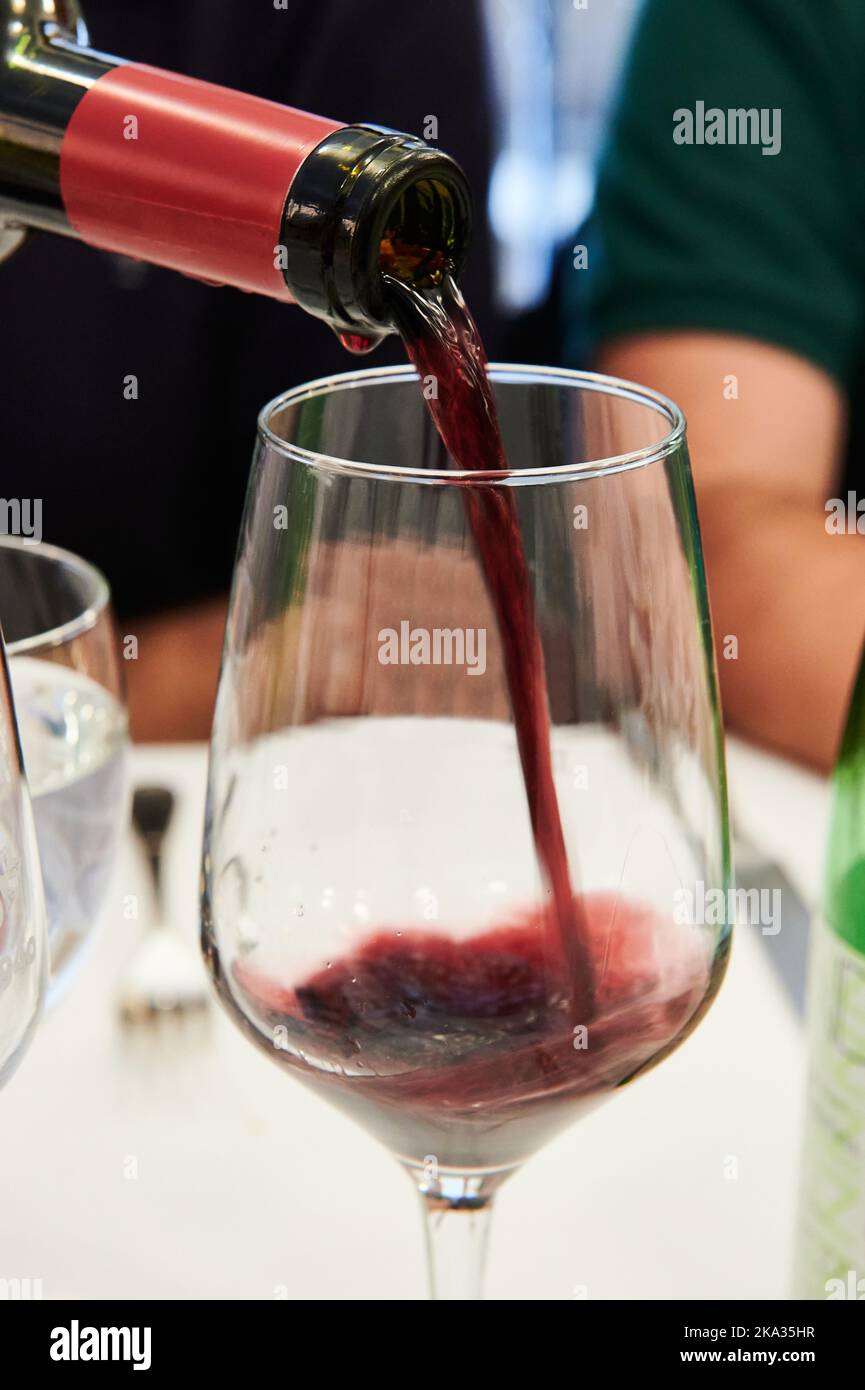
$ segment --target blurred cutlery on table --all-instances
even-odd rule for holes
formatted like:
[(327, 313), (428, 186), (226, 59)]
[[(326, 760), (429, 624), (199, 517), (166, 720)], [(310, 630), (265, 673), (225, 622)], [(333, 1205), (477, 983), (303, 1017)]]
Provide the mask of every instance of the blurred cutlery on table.
[(162, 860), (165, 839), (173, 815), (175, 798), (170, 788), (155, 785), (137, 787), (133, 796), (132, 814), (133, 826), (143, 845), (150, 867), (153, 890), (153, 912), (146, 919), (144, 934), (120, 982), (117, 1003), (119, 1016), (124, 1025), (160, 1025), (164, 1019), (182, 1023), (206, 1016), (209, 1003), (208, 982), (198, 954), (170, 922), (164, 895)]
[[(769, 926), (760, 922), (738, 923), (739, 929), (749, 929), (757, 931), (766, 947), (786, 993), (798, 1014), (804, 1015), (810, 924), (813, 912), (783, 866), (745, 834), (731, 812), (731, 830), (733, 854), (733, 875), (736, 888), (750, 894), (755, 891), (760, 894), (779, 893), (780, 921)], [(758, 898), (762, 910), (765, 899)]]

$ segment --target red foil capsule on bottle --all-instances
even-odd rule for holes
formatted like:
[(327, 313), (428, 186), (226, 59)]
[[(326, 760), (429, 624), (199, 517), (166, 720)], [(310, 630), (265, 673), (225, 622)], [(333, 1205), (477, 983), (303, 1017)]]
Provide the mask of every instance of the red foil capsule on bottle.
[(299, 168), (313, 148), (343, 124), (249, 95), (143, 65), (130, 64), (114, 68), (97, 80), (80, 101), (65, 132), (60, 159), (61, 192), (68, 221), (80, 238), (91, 245), (181, 271), (193, 277), (290, 301), (279, 258), (279, 236), (285, 198)]

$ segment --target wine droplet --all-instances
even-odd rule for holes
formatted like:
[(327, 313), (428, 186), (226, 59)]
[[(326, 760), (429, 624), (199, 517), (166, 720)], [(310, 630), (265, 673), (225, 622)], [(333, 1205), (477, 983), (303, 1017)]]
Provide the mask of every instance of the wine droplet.
[(376, 347), (384, 335), (380, 335), (373, 337), (367, 335), (353, 333), (349, 331), (337, 332), (337, 337), (344, 348), (355, 355), (366, 355)]

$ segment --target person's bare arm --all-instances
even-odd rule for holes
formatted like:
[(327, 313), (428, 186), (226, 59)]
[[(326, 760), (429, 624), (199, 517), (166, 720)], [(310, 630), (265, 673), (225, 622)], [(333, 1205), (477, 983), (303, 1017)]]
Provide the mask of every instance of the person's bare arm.
[(160, 742), (206, 740), (210, 735), (227, 605), (227, 599), (220, 598), (125, 624), (122, 631), (137, 638), (136, 659), (124, 661), (132, 738), (140, 742)]
[[(842, 392), (827, 374), (797, 356), (759, 341), (719, 334), (679, 331), (650, 333), (608, 343), (600, 353), (599, 369), (659, 389), (680, 404), (686, 415), (712, 607), (724, 708), (728, 725), (756, 741), (824, 768), (833, 760), (865, 630), (865, 546), (859, 536), (827, 534), (825, 502), (838, 491), (847, 415)], [(738, 638), (738, 657), (724, 659), (726, 636)], [(731, 396), (734, 377), (739, 399)]]

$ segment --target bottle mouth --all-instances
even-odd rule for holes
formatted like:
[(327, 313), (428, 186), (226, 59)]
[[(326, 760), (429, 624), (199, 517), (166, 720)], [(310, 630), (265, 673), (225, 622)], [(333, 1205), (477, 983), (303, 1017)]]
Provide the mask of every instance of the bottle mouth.
[(385, 279), (388, 275), (416, 289), (434, 287), (448, 272), (458, 275), (463, 266), (471, 237), (472, 205), (468, 181), (456, 161), (416, 137), (375, 127), (358, 126), (339, 129), (312, 152), (297, 179), (304, 175), (304, 186), (293, 190), (284, 215), (283, 241), (293, 241), (298, 254), (287, 282), (299, 304), (329, 321), (341, 336), (356, 334), (376, 339), (394, 330), (387, 302)]
[(457, 209), (450, 187), (440, 179), (422, 178), (411, 184), (400, 196), (395, 206), (390, 210), (379, 246), (379, 271), (415, 288), (424, 289), (439, 285), (448, 271), (452, 269), (458, 241), (456, 233)]
[[(394, 331), (383, 278), (388, 275), (417, 290), (435, 286), (449, 272), (458, 275), (464, 264), (470, 241), (472, 217), (471, 197), (466, 177), (455, 160), (414, 137), (369, 130), (370, 134), (387, 137), (353, 175), (343, 207), (334, 244), (333, 277), (338, 300), (354, 321), (359, 308), (365, 323), (380, 331)], [(357, 302), (357, 286), (365, 286), (365, 303)]]
[(459, 167), (431, 151), (438, 163), (426, 169), (416, 166), (403, 179), (397, 179), (397, 186), (383, 207), (380, 224), (373, 227), (375, 265), (370, 266), (370, 281), (373, 292), (371, 307), (380, 319), (387, 317), (382, 277), (387, 275), (414, 289), (428, 289), (439, 285), (448, 273), (459, 275), (466, 257), (471, 233), (471, 204), (468, 189)]

